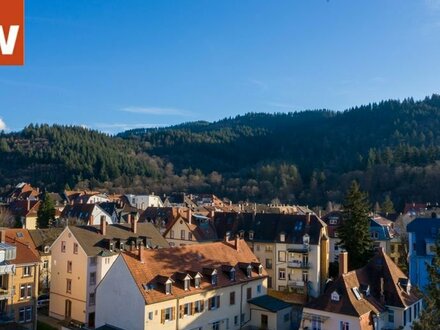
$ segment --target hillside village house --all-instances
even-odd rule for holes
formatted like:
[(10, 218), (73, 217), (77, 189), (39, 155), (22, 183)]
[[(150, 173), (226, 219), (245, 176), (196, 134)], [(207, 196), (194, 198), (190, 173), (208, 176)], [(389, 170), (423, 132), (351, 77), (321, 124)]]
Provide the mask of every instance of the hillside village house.
[(115, 213), (109, 214), (102, 208), (97, 204), (88, 204), (85, 203), (81, 204), (66, 205), (66, 206), (60, 216), (60, 218), (66, 221), (70, 221), (75, 220), (76, 224), (87, 225), (99, 225), (102, 219), (104, 218), (108, 224), (113, 224), (118, 222), (117, 214)]
[[(191, 245), (178, 248), (151, 250), (141, 249), (137, 252), (125, 252), (120, 254), (97, 289), (96, 326), (106, 325), (131, 330), (158, 329), (251, 329), (290, 329), (290, 305), (266, 295), (267, 274), (248, 246), (243, 240), (237, 238), (230, 241)], [(114, 302), (123, 302), (117, 306), (116, 314)], [(126, 303), (129, 296), (131, 303)]]
[(409, 267), (409, 275), (411, 282), (423, 291), (424, 291), (429, 281), (428, 272), (425, 264), (431, 264), (436, 251), (435, 250), (435, 241), (440, 232), (440, 218), (418, 218), (414, 220), (407, 226), (409, 251), (408, 255)]
[(124, 224), (108, 225), (103, 217), (100, 226), (67, 226), (50, 247), (52, 257), (51, 272), (56, 275), (51, 277), (49, 315), (58, 319), (71, 319), (94, 328), (95, 320), (95, 289), (121, 251), (132, 250), (142, 246), (150, 248), (167, 247), (170, 246), (151, 223), (138, 223), (134, 221), (130, 224)]
[(38, 293), (39, 263), (39, 258), (29, 234), (26, 229), (0, 229), (0, 328), (3, 326), (13, 329), (36, 329), (36, 302)]
[(9, 205), (9, 210), (16, 220), (21, 227), (27, 229), (31, 230), (37, 228), (37, 213), (41, 202), (37, 200), (14, 200)]
[(141, 210), (145, 210), (149, 207), (163, 207), (163, 203), (160, 197), (153, 194), (149, 195), (135, 195), (129, 194), (124, 196), (131, 206)]
[(23, 182), (18, 184), (8, 192), (0, 199), (2, 199), (8, 203), (18, 200), (24, 201), (28, 200), (32, 200), (33, 201), (38, 200), (40, 193), (39, 189), (33, 187), (29, 184)]
[(415, 320), (419, 318), (422, 307), (422, 296), (418, 290), (412, 287), (410, 281), (382, 249), (378, 249), (376, 254), (365, 267), (348, 272), (348, 257), (347, 252), (340, 252), (340, 276), (333, 283), (329, 283), (324, 294), (304, 306), (302, 321), (300, 329), (305, 330), (332, 330), (336, 329), (345, 330), (361, 329), (359, 330), (395, 329), (410, 330)]
[(211, 213), (211, 218), (198, 214), (193, 214), (192, 210), (188, 208), (185, 217), (179, 214), (168, 226), (163, 235), (172, 246), (183, 246), (183, 245), (217, 241), (218, 239), (215, 226), (214, 225), (212, 219), (214, 212)]
[(323, 221), (314, 214), (299, 215), (252, 213), (215, 213), (215, 224), (218, 237), (231, 237), (238, 235), (244, 238), (267, 271), (268, 275), (268, 287), (277, 290), (300, 294), (303, 298), (312, 297), (318, 297), (328, 277), (329, 257), (329, 243), (327, 227)]

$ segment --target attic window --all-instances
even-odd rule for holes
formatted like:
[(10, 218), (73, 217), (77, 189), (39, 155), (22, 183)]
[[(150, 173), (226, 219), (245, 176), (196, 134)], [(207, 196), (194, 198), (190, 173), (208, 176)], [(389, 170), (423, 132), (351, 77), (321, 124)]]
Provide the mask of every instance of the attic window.
[(196, 276), (194, 279), (194, 284), (195, 288), (200, 288), (200, 280), (201, 282), (200, 276)]
[(44, 245), (44, 253), (49, 253), (49, 251), (50, 247), (46, 245), (45, 247)]
[(113, 242), (109, 242), (109, 250), (112, 251), (113, 251), (114, 247), (114, 243)]
[(229, 277), (231, 281), (235, 281), (236, 279), (236, 272), (234, 268), (232, 268), (229, 272)]
[(250, 278), (252, 277), (252, 269), (251, 265), (249, 265), (246, 270), (246, 275), (249, 279)]
[(334, 301), (338, 302), (340, 299), (340, 295), (335, 291), (333, 291), (331, 295), (331, 300)]
[(124, 243), (122, 242), (120, 242), (119, 247), (120, 250), (124, 250)]
[(304, 245), (308, 245), (310, 242), (310, 236), (307, 234), (306, 233), (303, 237), (303, 243)]
[(249, 231), (249, 240), (253, 240), (254, 238), (254, 232), (253, 231)]
[(165, 286), (165, 292), (167, 295), (172, 293), (172, 284), (170, 283), (166, 283)]
[(214, 286), (216, 286), (218, 282), (217, 274), (215, 273), (216, 274), (212, 274), (211, 279), (211, 284)]
[(21, 232), (17, 232), (16, 235), (18, 238), (23, 238), (23, 233)]
[(280, 242), (285, 242), (285, 233), (280, 233)]
[(187, 291), (190, 289), (190, 279), (188, 278), (189, 279), (185, 279), (184, 282), (184, 290)]
[(294, 230), (297, 231), (301, 231), (303, 226), (303, 225), (302, 221), (300, 221), (298, 220), (295, 225)]
[(360, 293), (358, 288), (357, 287), (353, 287), (352, 290), (354, 294), (355, 295), (357, 300), (361, 300), (362, 298), (361, 293)]

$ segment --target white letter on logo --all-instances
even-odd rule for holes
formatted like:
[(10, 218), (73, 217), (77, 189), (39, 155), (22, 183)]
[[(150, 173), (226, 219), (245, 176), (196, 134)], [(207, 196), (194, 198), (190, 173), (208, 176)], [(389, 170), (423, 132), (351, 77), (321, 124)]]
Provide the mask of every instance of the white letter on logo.
[(11, 55), (13, 54), (19, 30), (19, 26), (17, 25), (12, 25), (9, 30), (8, 38), (6, 40), (5, 34), (3, 28), (3, 26), (0, 26), (0, 52), (4, 55)]

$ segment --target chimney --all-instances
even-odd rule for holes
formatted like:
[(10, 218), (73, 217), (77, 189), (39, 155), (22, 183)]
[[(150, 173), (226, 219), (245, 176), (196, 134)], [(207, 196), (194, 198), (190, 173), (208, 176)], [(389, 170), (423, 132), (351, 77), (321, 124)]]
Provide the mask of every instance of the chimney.
[(342, 251), (339, 255), (339, 274), (340, 276), (347, 273), (348, 271), (348, 254), (346, 251)]
[(309, 226), (310, 226), (311, 217), (311, 213), (309, 212), (307, 212), (306, 217), (307, 215), (306, 220), (306, 225)]
[(127, 220), (128, 224), (132, 224), (132, 218), (131, 214), (128, 214), (127, 218), (129, 218)]
[(235, 239), (234, 246), (235, 250), (239, 251), (239, 236), (238, 233), (235, 237)]
[(136, 234), (137, 232), (137, 221), (135, 218), (131, 223), (131, 228), (132, 232)]
[(101, 233), (104, 237), (106, 235), (106, 231), (107, 223), (105, 217), (106, 216), (101, 216), (100, 223), (100, 227)]
[(138, 252), (139, 260), (141, 263), (144, 263), (144, 259), (143, 255), (144, 245), (142, 240), (139, 244), (138, 248)]
[(31, 207), (31, 202), (29, 198), (27, 201), (27, 211), (30, 211)]
[(1, 243), (5, 243), (6, 241), (6, 232), (5, 230), (1, 230), (0, 233), (0, 241)]
[(192, 212), (191, 208), (188, 207), (188, 216), (187, 214), (189, 224), (193, 223), (192, 222)]
[(213, 210), (211, 211), (210, 212), (210, 217), (213, 221), (215, 216), (215, 211)]

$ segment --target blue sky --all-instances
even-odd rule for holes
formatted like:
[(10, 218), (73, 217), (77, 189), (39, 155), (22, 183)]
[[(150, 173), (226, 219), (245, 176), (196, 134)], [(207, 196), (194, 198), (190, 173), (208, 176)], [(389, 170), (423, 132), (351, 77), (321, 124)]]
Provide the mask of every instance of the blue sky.
[(81, 125), (111, 133), (131, 128), (174, 124), (194, 120), (215, 120), (248, 112), (282, 112), (321, 108), (339, 110), (383, 99), (413, 97), (417, 99), (440, 91), (440, 0), (328, 0), (288, 0), (284, 1), (250, 0), (100, 0), (26, 0), (26, 63), (24, 67), (0, 67), (0, 129), (18, 130), (30, 123), (53, 123)]

